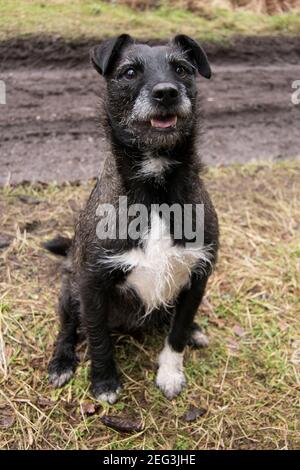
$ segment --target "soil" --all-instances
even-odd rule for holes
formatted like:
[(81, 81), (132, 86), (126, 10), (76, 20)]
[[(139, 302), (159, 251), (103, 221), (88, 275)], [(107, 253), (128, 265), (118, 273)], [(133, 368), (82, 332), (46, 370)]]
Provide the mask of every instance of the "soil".
[[(6, 83), (6, 105), (0, 104), (0, 184), (10, 183), (15, 184), (25, 181), (66, 181), (83, 180), (97, 175), (102, 165), (107, 149), (103, 132), (97, 123), (97, 116), (102, 112), (98, 97), (105, 94), (105, 82), (89, 65), (87, 51), (92, 41), (66, 43), (59, 39), (33, 38), (25, 40), (17, 39), (0, 44), (1, 68), (0, 79)], [(205, 164), (222, 165), (260, 160), (274, 160), (299, 156), (299, 127), (300, 105), (292, 105), (292, 81), (300, 80), (300, 38), (262, 38), (243, 38), (225, 46), (206, 45), (214, 74), (212, 80), (199, 79), (199, 90), (203, 97), (203, 117), (204, 123), (203, 144), (199, 150)]]

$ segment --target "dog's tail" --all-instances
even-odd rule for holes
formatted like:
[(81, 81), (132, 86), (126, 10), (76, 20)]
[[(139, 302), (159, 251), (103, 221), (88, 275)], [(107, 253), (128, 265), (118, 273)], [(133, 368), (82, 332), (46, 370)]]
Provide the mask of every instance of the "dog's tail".
[(58, 236), (53, 239), (50, 240), (43, 243), (42, 246), (53, 254), (63, 256), (67, 256), (70, 248), (72, 244), (72, 239), (66, 237), (60, 236)]

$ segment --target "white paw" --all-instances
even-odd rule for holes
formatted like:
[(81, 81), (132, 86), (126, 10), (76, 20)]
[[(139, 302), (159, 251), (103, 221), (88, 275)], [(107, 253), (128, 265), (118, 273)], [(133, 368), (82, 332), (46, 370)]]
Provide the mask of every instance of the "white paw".
[(70, 369), (66, 370), (60, 374), (56, 372), (53, 372), (49, 374), (49, 380), (52, 385), (57, 388), (61, 387), (67, 383), (69, 381), (73, 374), (73, 369)]
[(96, 399), (97, 400), (111, 404), (114, 404), (117, 400), (120, 392), (120, 388), (119, 388), (115, 391), (111, 391), (103, 392), (98, 395), (95, 397)]
[(159, 367), (157, 374), (156, 381), (157, 386), (160, 388), (167, 398), (171, 399), (178, 395), (185, 386), (186, 384), (185, 378), (183, 370), (183, 353), (179, 353), (173, 350), (169, 344), (167, 339), (164, 348), (160, 354), (158, 359)]
[(191, 339), (195, 346), (198, 347), (207, 347), (209, 344), (209, 340), (207, 336), (202, 332), (199, 330), (194, 330), (191, 335)]
[(179, 370), (173, 369), (168, 368), (164, 366), (161, 366), (158, 371), (156, 379), (156, 384), (168, 399), (171, 399), (178, 395), (186, 385), (185, 377), (183, 372)]

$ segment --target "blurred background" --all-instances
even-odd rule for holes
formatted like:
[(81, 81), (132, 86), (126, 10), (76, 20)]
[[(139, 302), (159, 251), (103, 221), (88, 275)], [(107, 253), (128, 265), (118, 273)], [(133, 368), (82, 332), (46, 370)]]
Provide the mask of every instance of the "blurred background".
[(221, 165), (261, 160), (280, 160), (297, 155), (299, 146), (299, 107), (292, 104), (293, 82), (300, 77), (300, 0), (177, 0), (173, 1), (119, 0), (104, 1), (74, 0), (14, 0), (6, 1), (0, 0), (0, 79), (6, 84), (6, 105), (1, 105), (0, 124), (0, 184), (30, 181), (58, 181), (86, 179), (99, 173), (106, 151), (102, 130), (96, 124), (97, 113), (102, 113), (95, 96), (103, 96), (105, 84), (89, 65), (89, 48), (107, 37), (126, 32), (139, 39), (156, 43), (167, 40), (179, 32), (191, 35), (203, 44), (208, 54), (213, 70), (213, 77), (211, 81), (199, 80), (199, 91), (203, 96), (203, 111), (205, 130), (201, 152), (203, 160), (208, 164)]

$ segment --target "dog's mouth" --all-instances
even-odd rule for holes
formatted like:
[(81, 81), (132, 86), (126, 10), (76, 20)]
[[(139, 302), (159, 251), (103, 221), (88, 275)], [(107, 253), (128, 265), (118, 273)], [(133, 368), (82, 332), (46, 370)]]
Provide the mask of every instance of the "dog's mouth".
[(168, 116), (163, 116), (152, 118), (150, 121), (151, 127), (155, 129), (171, 129), (176, 127), (177, 121), (177, 116), (175, 115), (166, 115)]

